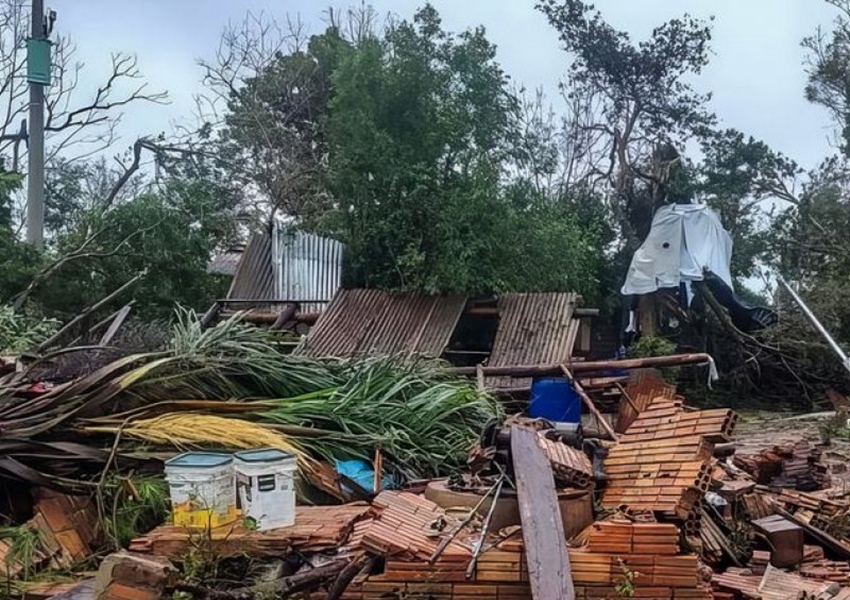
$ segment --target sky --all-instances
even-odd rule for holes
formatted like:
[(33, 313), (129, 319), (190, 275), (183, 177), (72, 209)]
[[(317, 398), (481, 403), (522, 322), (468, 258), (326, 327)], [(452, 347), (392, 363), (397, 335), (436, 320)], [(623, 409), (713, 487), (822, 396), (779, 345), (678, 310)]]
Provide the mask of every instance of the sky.
[[(825, 111), (804, 101), (804, 52), (799, 42), (822, 25), (828, 29), (836, 13), (824, 0), (598, 0), (594, 2), (611, 25), (629, 32), (634, 40), (644, 39), (656, 25), (685, 12), (700, 18), (715, 17), (711, 64), (694, 83), (699, 91), (713, 93), (711, 107), (725, 127), (733, 127), (762, 140), (810, 169), (831, 151), (829, 123)], [(46, 0), (46, 5), (59, 13), (54, 31), (71, 37), (78, 47), (78, 59), (86, 63), (79, 90), (92, 89), (109, 73), (110, 52), (134, 53), (152, 90), (167, 90), (171, 102), (164, 106), (138, 106), (127, 111), (119, 131), (126, 146), (139, 136), (171, 131), (175, 124), (191, 122), (193, 96), (202, 90), (198, 59), (212, 57), (227, 21), (240, 22), (248, 10), (284, 20), (287, 14), (296, 15), (313, 31), (322, 30), (322, 14), (330, 5), (343, 9), (360, 2), (293, 0)], [(443, 19), (445, 29), (458, 32), (481, 24), (486, 28), (489, 40), (497, 45), (497, 58), (515, 85), (533, 89), (541, 87), (553, 98), (568, 64), (568, 56), (560, 49), (556, 32), (534, 7), (534, 0), (432, 0)], [(381, 15), (390, 12), (409, 18), (422, 2), (410, 0), (373, 0), (372, 5)]]

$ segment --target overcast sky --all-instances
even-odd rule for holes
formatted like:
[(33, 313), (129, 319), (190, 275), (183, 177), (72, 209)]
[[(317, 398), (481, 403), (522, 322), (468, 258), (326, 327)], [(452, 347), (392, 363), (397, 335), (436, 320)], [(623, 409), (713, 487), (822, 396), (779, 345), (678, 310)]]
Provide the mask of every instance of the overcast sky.
[[(701, 91), (714, 93), (712, 107), (724, 124), (760, 138), (810, 168), (830, 151), (827, 114), (803, 100), (805, 78), (800, 40), (820, 26), (830, 27), (835, 11), (821, 0), (599, 0), (595, 3), (612, 25), (628, 30), (634, 39), (644, 38), (657, 24), (686, 12), (699, 17), (715, 16), (712, 63), (696, 83)], [(46, 3), (59, 13), (55, 31), (71, 35), (78, 47), (79, 58), (87, 63), (83, 84), (95, 84), (108, 72), (110, 51), (136, 53), (142, 70), (153, 89), (168, 90), (171, 102), (168, 106), (139, 108), (129, 111), (122, 126), (123, 141), (128, 144), (137, 136), (171, 130), (172, 123), (190, 118), (193, 95), (201, 89), (197, 59), (211, 56), (227, 21), (240, 21), (247, 10), (282, 18), (289, 12), (319, 31), (323, 12), (329, 4), (312, 0), (55, 0)], [(448, 30), (457, 31), (484, 24), (490, 40), (498, 46), (498, 60), (517, 85), (554, 92), (567, 63), (555, 32), (534, 8), (534, 0), (433, 0)], [(408, 18), (421, 3), (410, 0), (375, 0), (372, 4), (382, 15), (390, 11)], [(332, 2), (337, 8), (359, 3), (355, 2)]]

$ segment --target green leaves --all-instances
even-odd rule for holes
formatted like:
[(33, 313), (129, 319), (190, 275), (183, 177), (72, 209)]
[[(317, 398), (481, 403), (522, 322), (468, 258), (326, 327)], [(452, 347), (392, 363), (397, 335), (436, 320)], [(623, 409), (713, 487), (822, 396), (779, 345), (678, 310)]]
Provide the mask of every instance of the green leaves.
[(495, 398), (478, 391), (472, 383), (447, 376), (440, 364), (428, 362), (407, 362), (391, 358), (376, 358), (362, 361), (343, 362), (333, 367), (338, 382), (334, 387), (296, 397), (269, 401), (275, 408), (259, 414), (263, 420), (286, 425), (306, 425), (324, 430), (337, 431), (339, 435), (306, 440), (318, 454), (330, 459), (353, 458), (371, 460), (376, 447), (380, 447), (389, 463), (413, 477), (430, 477), (447, 474), (464, 463), (470, 448), (488, 420), (502, 417), (502, 410)]

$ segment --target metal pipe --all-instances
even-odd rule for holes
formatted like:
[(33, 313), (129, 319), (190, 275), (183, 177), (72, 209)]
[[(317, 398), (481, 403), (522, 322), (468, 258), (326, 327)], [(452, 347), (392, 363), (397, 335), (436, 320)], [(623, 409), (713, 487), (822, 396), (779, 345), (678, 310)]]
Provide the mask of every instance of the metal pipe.
[(824, 337), (833, 350), (839, 357), (845, 369), (850, 373), (850, 360), (843, 350), (804, 302), (801, 297), (797, 294), (781, 275), (777, 275), (777, 279), (786, 289), (818, 332)]

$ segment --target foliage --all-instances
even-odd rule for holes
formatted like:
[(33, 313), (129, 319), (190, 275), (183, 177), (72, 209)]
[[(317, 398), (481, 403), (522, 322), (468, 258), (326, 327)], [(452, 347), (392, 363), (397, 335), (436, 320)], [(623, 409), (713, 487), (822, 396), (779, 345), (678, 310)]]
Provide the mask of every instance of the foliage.
[(633, 251), (642, 240), (641, 224), (648, 224), (654, 211), (661, 204), (677, 200), (673, 184), (683, 161), (670, 142), (683, 143), (694, 136), (700, 136), (715, 122), (714, 116), (705, 109), (709, 96), (697, 93), (688, 81), (691, 76), (699, 74), (708, 61), (711, 30), (705, 23), (687, 16), (669, 21), (655, 28), (647, 40), (635, 44), (626, 33), (612, 28), (593, 7), (578, 0), (542, 0), (537, 5), (557, 31), (564, 48), (570, 53), (572, 61), (565, 89), (566, 96), (599, 108), (590, 109), (592, 116), (586, 127), (599, 133), (594, 145), (599, 164), (593, 176), (598, 179), (600, 172), (614, 193), (611, 210), (618, 223), (621, 237)]
[(635, 580), (641, 576), (640, 572), (630, 570), (625, 564), (623, 560), (618, 558), (618, 565), (621, 571), (623, 578), (616, 584), (615, 589), (618, 597), (625, 598), (633, 597), (635, 592)]
[(510, 210), (500, 198), (499, 184), (504, 151), (512, 124), (512, 99), (505, 87), (506, 77), (494, 60), (495, 49), (486, 39), (482, 29), (465, 32), (456, 38), (442, 30), (437, 12), (429, 5), (417, 13), (412, 22), (401, 21), (390, 28), (382, 40), (372, 35), (344, 57), (334, 75), (336, 93), (331, 100), (328, 127), (330, 187), (340, 206), (330, 227), (339, 230), (349, 249), (349, 276), (354, 283), (376, 287), (428, 291), (487, 291), (500, 288), (497, 258), (509, 232)]
[(764, 200), (791, 199), (793, 180), (800, 170), (794, 162), (773, 151), (764, 143), (735, 130), (728, 130), (713, 133), (702, 140), (703, 159), (696, 169), (696, 193), (718, 212), (724, 226), (733, 238), (733, 251), (731, 270), (733, 277), (742, 279), (755, 276), (758, 259), (767, 251), (769, 242), (769, 223), (771, 215), (762, 208)]
[(291, 53), (275, 52), (261, 70), (246, 77), (241, 87), (229, 91), (224, 126), (218, 139), (219, 151), (229, 158), (229, 171), (240, 181), (257, 188), (269, 200), (269, 209), (261, 218), (266, 223), (276, 211), (307, 220), (328, 209), (329, 198), (320, 182), (327, 151), (323, 126), (333, 88), (332, 75), (337, 64), (350, 45), (340, 34), (337, 28), (332, 26), (322, 35), (313, 36), (305, 48), (295, 47)]
[(370, 460), (378, 446), (391, 464), (414, 477), (430, 477), (445, 473), (464, 464), (472, 443), (485, 423), (501, 415), (501, 409), (495, 399), (476, 390), (474, 384), (447, 376), (440, 367), (422, 363), (407, 363), (384, 359), (372, 359), (341, 364), (338, 376), (339, 383), (336, 387), (292, 398), (271, 401), (272, 409), (262, 413), (263, 419), (287, 425), (309, 424), (320, 429), (339, 432), (343, 435), (327, 437), (317, 444), (317, 449), (327, 459), (354, 458)]
[[(110, 453), (73, 443), (50, 444), (40, 441), (70, 435), (121, 435), (121, 459), (133, 465), (133, 439), (164, 448), (207, 447), (277, 447), (301, 457), (300, 465), (310, 471), (313, 458), (371, 457), (376, 445), (383, 449), (388, 466), (412, 475), (435, 476), (459, 465), (487, 422), (502, 415), (498, 402), (466, 380), (447, 375), (442, 365), (424, 362), (409, 363), (389, 358), (350, 362), (297, 357), (275, 347), (268, 331), (246, 326), (234, 318), (202, 332), (194, 319), (183, 315), (171, 350), (121, 357), (41, 396), (36, 406), (27, 399), (31, 376), (30, 372), (7, 376), (0, 398), (0, 420), (15, 415), (6, 430), (10, 439), (23, 440), (0, 447), (15, 463), (0, 465), (0, 475), (22, 476), (39, 485), (70, 484), (100, 472)], [(59, 467), (49, 458), (60, 448), (68, 462)]]
[(162, 477), (130, 476), (116, 476), (106, 482), (105, 488), (107, 492), (103, 500), (104, 507), (110, 509), (103, 522), (106, 533), (112, 541), (116, 548), (126, 548), (131, 540), (161, 524), (166, 520), (171, 508), (167, 485)]
[(597, 210), (602, 207), (597, 198), (578, 196), (556, 200), (538, 196), (528, 187), (520, 182), (508, 188), (506, 192), (512, 205), (512, 219), (509, 233), (513, 240), (508, 252), (500, 259), (504, 264), (504, 287), (509, 290), (528, 292), (571, 291), (581, 294), (586, 302), (597, 306), (604, 296), (602, 279), (607, 269), (604, 247), (610, 239), (610, 231), (602, 213)]
[(807, 70), (808, 80), (805, 90), (805, 95), (808, 100), (827, 109), (834, 124), (842, 154), (846, 157), (850, 156), (850, 89), (847, 84), (850, 77), (850, 68), (847, 61), (847, 56), (850, 49), (850, 3), (845, 0), (825, 0), (840, 12), (835, 20), (833, 30), (828, 33), (819, 28), (815, 34), (804, 39), (802, 44), (807, 53)]
[(661, 337), (648, 335), (643, 335), (634, 342), (630, 347), (628, 352), (630, 357), (637, 358), (656, 356), (665, 356), (675, 354), (677, 349), (674, 343)]
[(19, 568), (23, 571), (18, 578), (23, 581), (29, 579), (33, 573), (37, 554), (41, 543), (37, 532), (26, 525), (14, 527), (0, 527), (0, 539), (9, 544), (9, 548), (4, 558), (4, 566), (8, 572), (12, 572)]
[(71, 317), (121, 286), (136, 273), (147, 272), (146, 276), (112, 306), (112, 310), (132, 299), (138, 300), (134, 312), (143, 319), (154, 319), (170, 316), (176, 303), (199, 309), (208, 307), (212, 300), (223, 295), (222, 282), (206, 272), (211, 254), (231, 235), (234, 224), (229, 213), (228, 199), (219, 195), (220, 188), (205, 181), (183, 180), (170, 182), (159, 191), (146, 193), (104, 211), (97, 207), (78, 215), (80, 225), (56, 238), (56, 251), (59, 256), (75, 256), (74, 260), (60, 266), (49, 284), (39, 288), (36, 297), (46, 310)]
[(37, 318), (15, 311), (10, 306), (0, 305), (0, 353), (16, 355), (26, 351), (32, 350), (58, 330), (59, 323), (56, 319)]

